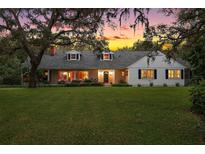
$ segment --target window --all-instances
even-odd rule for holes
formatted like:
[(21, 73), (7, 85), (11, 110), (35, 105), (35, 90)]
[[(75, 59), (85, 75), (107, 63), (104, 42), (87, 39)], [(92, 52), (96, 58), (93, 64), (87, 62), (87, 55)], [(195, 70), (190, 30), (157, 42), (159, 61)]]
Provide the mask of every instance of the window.
[(180, 79), (181, 77), (181, 70), (175, 69), (177, 70), (168, 70), (168, 79)]
[(76, 72), (77, 74), (77, 79), (79, 80), (83, 80), (88, 79), (88, 72), (86, 71), (80, 71)]
[(111, 52), (103, 52), (101, 56), (101, 60), (108, 60), (108, 61), (113, 59), (113, 53)]
[(107, 54), (103, 54), (103, 60), (110, 60), (110, 54), (106, 53)]
[(147, 70), (149, 69), (145, 70), (141, 70), (141, 78), (144, 79), (154, 79), (154, 70), (152, 69)]
[(70, 54), (70, 60), (76, 60), (77, 58), (77, 54)]
[(80, 53), (75, 53), (71, 52), (71, 54), (69, 51), (67, 54), (66, 52), (67, 58), (67, 60), (80, 60)]

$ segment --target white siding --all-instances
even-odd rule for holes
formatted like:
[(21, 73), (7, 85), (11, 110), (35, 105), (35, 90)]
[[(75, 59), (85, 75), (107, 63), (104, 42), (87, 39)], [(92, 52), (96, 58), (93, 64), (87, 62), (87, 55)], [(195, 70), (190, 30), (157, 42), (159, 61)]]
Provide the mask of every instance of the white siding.
[[(161, 85), (166, 84), (169, 86), (175, 86), (177, 82), (178, 83), (181, 85), (184, 85), (185, 83), (185, 71), (183, 71), (183, 79), (166, 79), (166, 74), (165, 70), (168, 69), (177, 69), (184, 70), (185, 68), (184, 66), (173, 60), (170, 60), (170, 62), (171, 63), (167, 62), (166, 56), (163, 54), (161, 53), (157, 56), (155, 56), (155, 60), (150, 62), (148, 66), (147, 59), (149, 58), (145, 57), (144, 57), (135, 63), (129, 66), (128, 69), (128, 84), (135, 86), (136, 86), (139, 84), (143, 86), (149, 86), (150, 83), (153, 83), (154, 86), (163, 86)], [(138, 79), (138, 70), (140, 69), (156, 69), (157, 71), (157, 79)]]

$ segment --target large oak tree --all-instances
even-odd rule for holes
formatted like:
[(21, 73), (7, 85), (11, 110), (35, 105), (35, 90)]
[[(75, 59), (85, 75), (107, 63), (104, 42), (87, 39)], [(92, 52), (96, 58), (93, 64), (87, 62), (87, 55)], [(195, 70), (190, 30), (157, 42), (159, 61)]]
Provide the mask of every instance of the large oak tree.
[(18, 50), (22, 51), (22, 53), (26, 53), (30, 60), (31, 67), (30, 68), (30, 78), (29, 87), (36, 87), (36, 72), (38, 67), (45, 52), (49, 48), (54, 45), (67, 46), (73, 45), (76, 43), (83, 43), (92, 45), (97, 48), (101, 45), (100, 41), (96, 41), (96, 35), (102, 35), (103, 27), (106, 24), (113, 26), (112, 18), (120, 22), (118, 23), (121, 25), (122, 20), (128, 17), (132, 13), (136, 17), (133, 23), (130, 27), (134, 29), (138, 23), (143, 23), (147, 28), (149, 23), (146, 17), (147, 9), (116, 9), (111, 9), (0, 9), (0, 52), (14, 52)]

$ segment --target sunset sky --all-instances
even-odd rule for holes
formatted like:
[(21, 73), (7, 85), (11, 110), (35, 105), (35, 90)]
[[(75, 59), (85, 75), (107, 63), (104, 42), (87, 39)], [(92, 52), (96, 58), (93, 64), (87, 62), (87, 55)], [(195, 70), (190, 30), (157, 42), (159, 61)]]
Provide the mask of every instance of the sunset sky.
[[(120, 28), (119, 26), (114, 30), (110, 27), (109, 26), (105, 26), (104, 32), (105, 40), (108, 40), (109, 42), (109, 47), (111, 50), (115, 50), (119, 48), (126, 47), (126, 46), (130, 47), (134, 44), (133, 43), (140, 39), (142, 40), (143, 39), (143, 35), (144, 29), (141, 25), (136, 28), (136, 30), (135, 35), (133, 29), (132, 30), (129, 26), (132, 22), (134, 20), (134, 16), (131, 16), (128, 20), (123, 22), (122, 26)], [(174, 17), (166, 16), (158, 11), (160, 10), (158, 9), (151, 9), (148, 15), (148, 20), (149, 18), (150, 25), (166, 24), (169, 24), (176, 20), (175, 19)]]

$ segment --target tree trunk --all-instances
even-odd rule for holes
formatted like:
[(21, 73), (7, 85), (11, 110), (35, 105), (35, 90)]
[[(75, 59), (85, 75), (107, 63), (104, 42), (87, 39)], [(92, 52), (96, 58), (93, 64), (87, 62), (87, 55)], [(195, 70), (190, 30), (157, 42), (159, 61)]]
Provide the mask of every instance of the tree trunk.
[(29, 88), (36, 88), (37, 84), (37, 74), (36, 76), (37, 70), (37, 66), (33, 65), (32, 64), (31, 69), (29, 75)]

